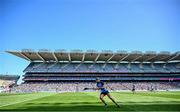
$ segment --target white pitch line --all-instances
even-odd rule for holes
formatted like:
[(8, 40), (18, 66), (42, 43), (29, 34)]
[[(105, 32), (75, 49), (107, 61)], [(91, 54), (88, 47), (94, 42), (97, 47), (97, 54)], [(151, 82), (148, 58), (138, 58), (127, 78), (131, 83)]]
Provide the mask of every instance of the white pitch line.
[(24, 102), (37, 99), (49, 96), (54, 95), (56, 94), (52, 94), (50, 95), (44, 96), (36, 98), (33, 98), (21, 101), (11, 103), (3, 105), (0, 106), (1, 107), (12, 105)]

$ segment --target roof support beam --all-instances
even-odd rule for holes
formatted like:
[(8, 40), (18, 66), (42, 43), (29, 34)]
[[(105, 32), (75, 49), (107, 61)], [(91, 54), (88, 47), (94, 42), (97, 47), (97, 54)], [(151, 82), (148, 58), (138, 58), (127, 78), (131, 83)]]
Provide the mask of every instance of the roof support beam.
[(159, 60), (163, 60), (171, 56), (172, 55), (169, 56), (160, 58)]
[(75, 70), (79, 70), (78, 69), (81, 65), (83, 63), (78, 64), (75, 68)]
[(143, 63), (140, 63), (139, 68), (143, 69)]
[(40, 52), (36, 52), (37, 56), (44, 62), (45, 62), (45, 59), (38, 53)]
[(105, 68), (107, 63), (106, 63), (101, 67), (104, 68)]
[(58, 60), (54, 52), (52, 52), (52, 54), (56, 62), (58, 62)]
[(116, 70), (119, 66), (119, 62), (115, 65), (115, 68)]
[(116, 55), (114, 54), (106, 61), (108, 62)]
[(155, 66), (154, 68), (154, 63), (152, 61), (151, 66), (154, 70)]
[(119, 62), (123, 61), (123, 60), (129, 56), (131, 54), (128, 54), (122, 58)]
[(81, 61), (84, 62), (85, 57), (86, 53), (84, 53)]
[(71, 62), (71, 56), (69, 52), (68, 55), (69, 62)]
[(41, 63), (35, 66), (33, 66), (33, 68), (37, 68), (44, 64), (45, 63)]
[(131, 63), (129, 61), (127, 68), (130, 69), (131, 69)]
[(95, 63), (98, 59), (101, 53), (99, 53), (95, 59), (94, 61)]
[(69, 65), (71, 63), (69, 63), (65, 64), (65, 65), (60, 68), (63, 69)]
[(153, 56), (143, 61), (148, 61), (156, 57), (158, 55), (154, 55), (156, 56)]
[(130, 62), (133, 62), (142, 57), (144, 55), (141, 55), (137, 57), (133, 60)]
[(180, 54), (176, 54), (176, 55), (169, 59), (168, 61), (170, 61), (174, 59), (180, 55)]
[(21, 52), (19, 52), (24, 58), (30, 61), (33, 61)]
[(108, 62), (113, 58), (115, 54), (113, 54), (106, 62), (103, 66), (102, 68), (105, 68)]
[(47, 67), (47, 68), (51, 68), (58, 64), (58, 62), (57, 62), (53, 64)]

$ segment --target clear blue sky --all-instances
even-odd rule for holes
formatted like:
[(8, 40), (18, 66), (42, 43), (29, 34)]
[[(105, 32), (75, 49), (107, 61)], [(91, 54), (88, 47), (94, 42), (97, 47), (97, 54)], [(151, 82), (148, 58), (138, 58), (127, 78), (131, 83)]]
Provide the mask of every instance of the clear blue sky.
[(145, 51), (149, 50), (162, 51), (169, 51), (174, 52), (180, 50), (180, 0), (0, 0), (0, 73), (6, 73), (22, 75), (22, 72), (29, 62), (6, 53), (3, 52), (6, 50), (20, 50), (25, 48), (38, 49), (45, 48), (54, 50), (55, 49), (65, 49), (69, 50), (76, 49), (80, 49), (84, 50), (91, 49), (101, 50), (106, 49), (115, 51), (118, 50), (125, 50), (129, 51), (136, 50)]

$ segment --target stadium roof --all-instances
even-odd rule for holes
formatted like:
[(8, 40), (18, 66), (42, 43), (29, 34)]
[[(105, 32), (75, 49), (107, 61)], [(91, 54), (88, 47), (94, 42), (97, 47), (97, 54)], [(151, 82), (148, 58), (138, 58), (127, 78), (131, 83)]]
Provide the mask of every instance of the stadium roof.
[(47, 49), (42, 49), (38, 51), (37, 51), (30, 49), (24, 49), (20, 51), (5, 51), (7, 52), (14, 55), (29, 61), (38, 62), (62, 62), (71, 62), (75, 61), (84, 62), (90, 62), (88, 61), (95, 62), (102, 62), (100, 61), (107, 62), (120, 62), (124, 61), (131, 62), (160, 62), (158, 61), (165, 62), (169, 62), (176, 61), (180, 62), (180, 50), (179, 52), (171, 53), (167, 51), (164, 51), (157, 53), (154, 51), (148, 51), (144, 53), (140, 51), (133, 51), (129, 53), (130, 52), (125, 51), (121, 51), (113, 52), (110, 50), (104, 50), (101, 52), (99, 52), (95, 50), (88, 50), (85, 52), (81, 50), (75, 50), (69, 51), (69, 52), (63, 49), (55, 50), (56, 51), (51, 51)]
[(0, 74), (0, 79), (5, 80), (17, 80), (21, 77), (18, 75), (12, 75), (4, 74)]

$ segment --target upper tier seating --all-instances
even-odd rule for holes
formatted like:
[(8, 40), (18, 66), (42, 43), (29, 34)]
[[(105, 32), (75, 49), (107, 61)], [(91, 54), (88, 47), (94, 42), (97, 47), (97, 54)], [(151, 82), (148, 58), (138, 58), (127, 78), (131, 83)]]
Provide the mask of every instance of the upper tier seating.
[(179, 63), (164, 64), (162, 63), (154, 63), (153, 65), (149, 63), (139, 64), (141, 63), (130, 63), (132, 64), (126, 63), (121, 63), (117, 64), (115, 63), (111, 63), (105, 64), (107, 63), (47, 63), (33, 62), (29, 64), (29, 65), (25, 70), (25, 72), (128, 72), (126, 73), (133, 72), (131, 73), (136, 72), (180, 72), (180, 67), (177, 67), (180, 65), (178, 65)]

